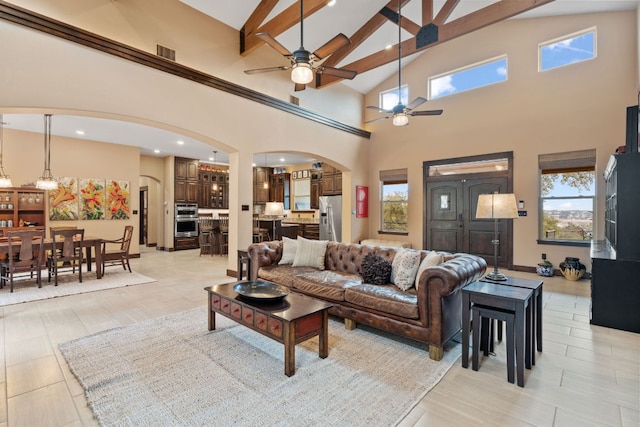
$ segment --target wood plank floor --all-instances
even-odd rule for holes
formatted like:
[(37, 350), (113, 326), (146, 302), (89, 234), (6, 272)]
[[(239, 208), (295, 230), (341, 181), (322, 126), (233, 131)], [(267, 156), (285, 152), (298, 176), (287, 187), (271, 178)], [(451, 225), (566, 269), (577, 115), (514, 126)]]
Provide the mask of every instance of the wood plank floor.
[[(640, 335), (590, 325), (588, 321), (589, 305), (589, 281), (570, 282), (562, 278), (546, 278), (545, 284), (544, 329), (544, 352), (538, 354), (535, 367), (525, 373), (525, 387), (521, 388), (507, 382), (503, 345), (496, 346), (496, 355), (482, 359), (479, 372), (461, 368), (459, 361), (438, 385), (420, 401), (399, 425), (404, 426), (451, 426), (474, 425), (511, 426), (636, 426), (640, 425)], [(204, 287), (233, 280), (225, 275), (226, 258), (218, 256), (199, 256), (197, 250), (170, 253), (141, 248), (142, 258), (132, 260), (132, 269), (159, 280), (153, 283), (16, 305), (0, 308), (0, 365), (5, 367), (0, 374), (0, 426), (92, 426), (97, 424), (86, 404), (82, 389), (56, 348), (59, 343), (107, 329), (126, 325), (207, 304)], [(522, 277), (532, 277), (525, 273), (507, 272)]]

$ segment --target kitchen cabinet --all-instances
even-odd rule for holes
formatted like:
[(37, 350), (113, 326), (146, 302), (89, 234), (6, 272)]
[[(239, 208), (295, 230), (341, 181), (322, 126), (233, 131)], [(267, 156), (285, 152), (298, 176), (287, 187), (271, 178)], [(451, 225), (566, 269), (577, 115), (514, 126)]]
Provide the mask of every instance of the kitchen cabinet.
[(323, 162), (322, 174), (321, 187), (321, 196), (338, 195), (342, 195), (342, 172), (339, 170)]
[(175, 158), (174, 173), (175, 177), (174, 182), (174, 201), (180, 203), (198, 203), (200, 189), (198, 171), (198, 160), (178, 157)]
[(311, 175), (310, 190), (310, 209), (319, 209), (319, 199), (321, 192), (321, 172), (317, 171), (312, 171)]
[(229, 180), (229, 176), (228, 172), (223, 170), (219, 171), (213, 171), (201, 170), (199, 174), (199, 192), (198, 205), (200, 208), (221, 209), (228, 209), (229, 201), (228, 188)]
[(26, 223), (31, 225), (46, 226), (47, 213), (45, 209), (45, 200), (46, 194), (44, 190), (34, 188), (22, 187), (4, 188), (0, 189), (0, 231), (3, 228), (15, 228), (20, 226), (21, 220), (23, 225)]
[(280, 202), (283, 203), (285, 211), (290, 209), (290, 180), (291, 174), (289, 173), (271, 174), (270, 181), (270, 201)]
[(304, 238), (311, 240), (319, 240), (319, 223), (298, 223), (298, 235)]
[(270, 195), (269, 189), (270, 185), (270, 168), (260, 167), (255, 167), (253, 170), (253, 203), (258, 205), (265, 204), (269, 201)]

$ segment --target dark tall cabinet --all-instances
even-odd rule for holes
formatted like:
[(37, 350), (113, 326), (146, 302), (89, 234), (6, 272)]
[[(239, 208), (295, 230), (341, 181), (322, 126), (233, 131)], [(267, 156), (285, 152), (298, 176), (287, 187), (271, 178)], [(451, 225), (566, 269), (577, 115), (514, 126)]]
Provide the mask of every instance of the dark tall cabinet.
[(270, 178), (270, 201), (278, 202), (282, 202), (285, 210), (290, 210), (290, 173), (280, 173), (278, 174), (272, 174)]
[(640, 152), (612, 155), (604, 174), (606, 195), (605, 204), (605, 240), (593, 243), (591, 248), (592, 268), (591, 284), (592, 288), (591, 320), (592, 324), (640, 333), (640, 243), (640, 192), (638, 188), (640, 181)]

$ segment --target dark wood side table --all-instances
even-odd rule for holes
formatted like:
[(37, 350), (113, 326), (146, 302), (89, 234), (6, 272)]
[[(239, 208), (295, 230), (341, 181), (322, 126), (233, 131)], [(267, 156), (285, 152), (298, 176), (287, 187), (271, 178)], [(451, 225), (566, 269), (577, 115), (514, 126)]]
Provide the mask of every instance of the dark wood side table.
[(285, 367), (285, 375), (290, 376), (295, 375), (295, 345), (319, 335), (319, 357), (325, 359), (328, 355), (328, 311), (333, 305), (304, 295), (291, 293), (279, 301), (262, 303), (256, 300), (245, 299), (234, 291), (233, 287), (237, 282), (203, 288), (208, 292), (208, 330), (215, 330), (215, 317), (216, 313), (220, 314), (268, 337), (284, 345)]
[[(478, 304), (486, 307), (511, 311), (515, 316), (516, 373), (518, 386), (524, 387), (524, 368), (526, 361), (530, 367), (530, 355), (531, 351), (527, 343), (531, 344), (530, 328), (526, 328), (526, 319), (531, 317), (531, 303), (533, 290), (478, 281), (470, 284), (462, 289), (463, 306), (462, 310), (462, 366), (467, 369), (469, 360), (469, 338), (471, 327), (470, 311), (473, 304)], [(480, 351), (475, 347), (473, 351)]]
[[(507, 277), (507, 281), (503, 281), (499, 282), (490, 280), (485, 277), (479, 281), (499, 284), (501, 285), (518, 287), (533, 290), (533, 296), (531, 309), (533, 318), (532, 328), (533, 327), (532, 335), (533, 343), (532, 341), (531, 363), (535, 366), (535, 350), (542, 352), (543, 338), (543, 281), (536, 279), (527, 279), (512, 277)], [(500, 322), (498, 324), (498, 339), (502, 339), (502, 328)]]

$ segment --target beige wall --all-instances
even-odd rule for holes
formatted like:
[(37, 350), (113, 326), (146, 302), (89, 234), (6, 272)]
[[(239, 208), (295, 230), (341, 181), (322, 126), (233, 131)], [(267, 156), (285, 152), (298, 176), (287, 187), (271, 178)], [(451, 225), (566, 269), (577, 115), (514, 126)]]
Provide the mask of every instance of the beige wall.
[[(51, 140), (51, 170), (55, 177), (67, 177), (124, 180), (130, 183), (130, 210), (139, 210), (139, 149), (135, 147), (101, 143), (78, 139), (53, 136)], [(4, 129), (4, 162), (5, 170), (11, 177), (14, 186), (18, 187), (29, 183), (34, 184), (43, 171), (44, 165), (43, 135), (34, 133)], [(47, 227), (52, 226), (75, 225), (85, 229), (85, 234), (110, 239), (121, 238), (125, 225), (133, 225), (138, 230), (138, 215), (132, 214), (129, 220), (107, 220), (47, 221)], [(138, 235), (136, 231), (133, 237), (130, 251), (134, 254), (139, 253)], [(55, 114), (52, 118), (52, 127), (55, 127)]]
[[(409, 240), (414, 247), (422, 247), (423, 231), (423, 208), (422, 161), (508, 151), (514, 151), (514, 190), (518, 200), (524, 200), (528, 216), (514, 220), (514, 265), (535, 266), (544, 251), (556, 266), (567, 256), (576, 256), (587, 262), (589, 249), (537, 244), (538, 216), (538, 154), (595, 148), (597, 152), (597, 179), (596, 238), (603, 238), (603, 172), (609, 157), (625, 140), (626, 107), (637, 103), (638, 74), (636, 12), (630, 12), (566, 16), (551, 18), (507, 21), (435, 47), (408, 65), (403, 72), (403, 83), (409, 83), (410, 99), (427, 94), (427, 77), (500, 55), (508, 55), (509, 76), (506, 82), (430, 101), (418, 109), (444, 109), (443, 115), (435, 117), (411, 117), (409, 127), (395, 128), (387, 121), (378, 121), (368, 126), (372, 132), (369, 180), (371, 184), (371, 197), (369, 234), (374, 237), (379, 223), (377, 176), (379, 170), (409, 167)], [(537, 47), (539, 43), (593, 26), (597, 26), (598, 54), (596, 59), (541, 73), (537, 72)], [(397, 84), (392, 77), (366, 96), (365, 105), (377, 105), (378, 91), (394, 88)], [(366, 119), (376, 118), (376, 113), (367, 111)]]

